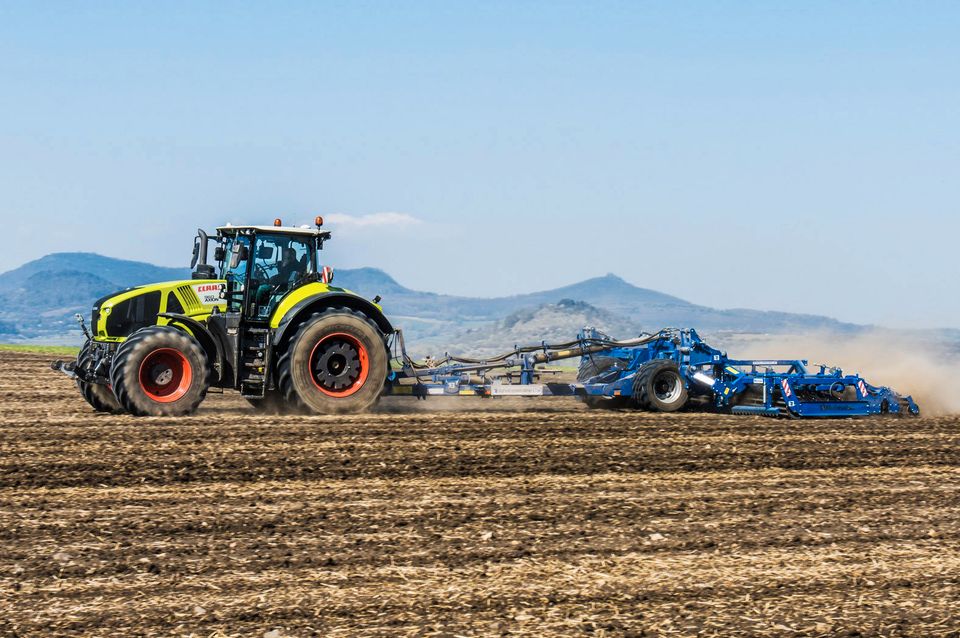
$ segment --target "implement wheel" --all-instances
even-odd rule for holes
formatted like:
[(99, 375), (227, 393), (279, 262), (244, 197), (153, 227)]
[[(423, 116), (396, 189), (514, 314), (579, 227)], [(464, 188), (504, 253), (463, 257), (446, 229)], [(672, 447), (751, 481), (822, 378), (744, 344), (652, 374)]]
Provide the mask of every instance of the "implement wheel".
[(388, 369), (387, 353), (383, 336), (373, 322), (363, 314), (346, 308), (332, 308), (323, 312), (314, 314), (301, 325), (278, 360), (277, 383), (288, 405), (294, 409), (304, 407), (310, 411), (323, 414), (359, 413), (367, 410), (376, 403), (383, 389)]
[(681, 409), (687, 404), (689, 397), (683, 378), (676, 363), (670, 360), (653, 360), (645, 363), (641, 366), (634, 380), (633, 391), (633, 397), (638, 407), (642, 409), (663, 412), (673, 412)]
[(206, 356), (201, 346), (192, 336), (173, 328), (162, 326), (156, 326), (138, 330), (122, 344), (114, 357), (111, 376), (114, 394), (122, 407), (135, 416), (181, 416), (194, 412), (207, 393), (209, 372)]
[[(81, 394), (91, 407), (98, 412), (117, 414), (122, 413), (123, 410), (109, 387), (104, 385), (83, 381), (78, 377), (75, 382)], [(93, 362), (89, 352), (90, 346), (88, 341), (83, 347), (77, 357), (76, 370), (83, 373), (89, 372), (89, 368)]]

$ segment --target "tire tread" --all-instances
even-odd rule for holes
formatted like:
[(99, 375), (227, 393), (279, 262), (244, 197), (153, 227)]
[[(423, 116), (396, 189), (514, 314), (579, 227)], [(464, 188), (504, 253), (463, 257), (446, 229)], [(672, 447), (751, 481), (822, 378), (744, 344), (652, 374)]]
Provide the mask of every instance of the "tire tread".
[[(211, 372), (206, 355), (199, 343), (191, 336), (175, 328), (164, 326), (150, 326), (137, 331), (128, 337), (120, 346), (114, 356), (110, 376), (114, 394), (120, 406), (134, 416), (180, 416), (193, 413), (205, 398), (209, 385)], [(195, 372), (203, 374), (203, 381), (192, 401), (184, 407), (173, 404), (157, 404), (154, 414), (138, 405), (126, 383), (126, 369), (131, 363), (131, 358), (136, 354), (137, 346), (156, 334), (163, 334), (173, 336), (178, 339), (187, 339), (185, 345), (200, 362), (200, 369)]]
[(276, 372), (277, 376), (276, 386), (279, 391), (284, 403), (283, 410), (304, 414), (312, 413), (313, 411), (300, 396), (296, 389), (293, 379), (292, 363), (294, 351), (299, 340), (312, 324), (326, 316), (331, 315), (346, 314), (362, 320), (368, 324), (377, 334), (381, 334), (378, 326), (371, 318), (362, 313), (346, 307), (333, 306), (322, 311), (313, 313), (300, 324), (294, 334), (285, 341), (284, 352), (278, 357)]
[(665, 368), (677, 368), (677, 364), (673, 360), (667, 359), (655, 359), (642, 364), (634, 379), (633, 386), (633, 398), (635, 406), (640, 410), (651, 411), (660, 411), (648, 392), (651, 385), (650, 381), (656, 374)]

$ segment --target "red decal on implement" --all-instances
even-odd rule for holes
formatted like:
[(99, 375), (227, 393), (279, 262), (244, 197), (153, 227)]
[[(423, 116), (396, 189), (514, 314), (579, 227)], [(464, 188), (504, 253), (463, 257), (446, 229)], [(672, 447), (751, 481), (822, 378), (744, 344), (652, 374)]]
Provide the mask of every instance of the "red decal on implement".
[(784, 396), (789, 398), (792, 394), (792, 392), (786, 379), (781, 380), (781, 385), (783, 389)]

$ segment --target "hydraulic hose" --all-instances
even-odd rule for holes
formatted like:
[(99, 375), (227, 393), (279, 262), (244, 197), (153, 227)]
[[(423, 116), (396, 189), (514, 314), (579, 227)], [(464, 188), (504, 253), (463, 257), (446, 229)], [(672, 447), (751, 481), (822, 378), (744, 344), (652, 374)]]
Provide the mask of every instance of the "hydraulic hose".
[(430, 365), (414, 362), (408, 357), (400, 339), (403, 363), (415, 370), (422, 371), (432, 370), (450, 364), (459, 364), (496, 367), (507, 364), (508, 360), (528, 354), (537, 353), (531, 358), (533, 363), (538, 364), (588, 355), (612, 348), (638, 346), (667, 337), (672, 333), (668, 328), (655, 333), (642, 335), (636, 338), (627, 340), (596, 339), (590, 338), (555, 344), (543, 344), (518, 347), (511, 351), (483, 359), (447, 355), (442, 359), (434, 362)]

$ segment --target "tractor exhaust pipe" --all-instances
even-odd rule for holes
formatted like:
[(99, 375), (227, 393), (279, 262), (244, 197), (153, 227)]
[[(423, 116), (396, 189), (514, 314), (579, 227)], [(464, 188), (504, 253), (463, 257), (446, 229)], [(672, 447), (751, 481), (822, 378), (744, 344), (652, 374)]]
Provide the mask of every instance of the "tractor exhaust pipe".
[(198, 229), (198, 233), (195, 242), (191, 266), (193, 279), (210, 279), (215, 278), (215, 272), (213, 267), (207, 263), (209, 235), (202, 229)]

